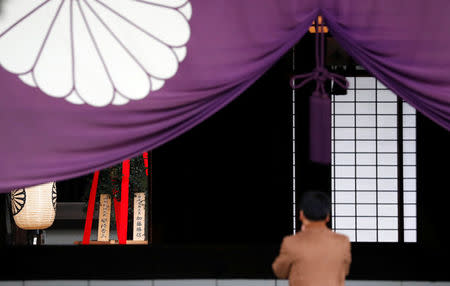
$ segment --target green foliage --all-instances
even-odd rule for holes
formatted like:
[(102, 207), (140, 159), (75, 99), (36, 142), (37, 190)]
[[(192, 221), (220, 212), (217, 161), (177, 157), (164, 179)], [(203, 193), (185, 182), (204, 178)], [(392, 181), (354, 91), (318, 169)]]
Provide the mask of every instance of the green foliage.
[[(100, 194), (109, 194), (113, 195), (120, 200), (120, 192), (122, 180), (122, 162), (109, 168), (104, 169), (100, 171), (98, 187), (97, 192)], [(144, 164), (144, 160), (142, 156), (138, 156), (130, 160), (129, 193), (131, 197), (135, 192), (143, 192), (147, 193), (148, 186), (148, 182), (146, 174), (146, 169)]]
[[(99, 198), (100, 194), (108, 194), (120, 201), (121, 197), (122, 169), (122, 163), (118, 164), (100, 171), (96, 199), (96, 207), (98, 207)], [(146, 170), (143, 157), (140, 155), (130, 160), (129, 194), (129, 214), (132, 215), (132, 210), (134, 194), (136, 192), (143, 192), (148, 196), (148, 180), (146, 174)], [(93, 175), (88, 176), (90, 185), (92, 184)], [(90, 187), (87, 191), (86, 197), (89, 198)], [(86, 199), (86, 205), (88, 200)], [(114, 211), (112, 213), (114, 216)]]

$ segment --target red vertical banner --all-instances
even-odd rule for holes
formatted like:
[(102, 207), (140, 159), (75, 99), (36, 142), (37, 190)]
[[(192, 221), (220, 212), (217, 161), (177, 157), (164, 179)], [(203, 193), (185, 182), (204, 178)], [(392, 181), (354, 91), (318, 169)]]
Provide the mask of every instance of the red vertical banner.
[(116, 226), (117, 234), (121, 233), (120, 232), (120, 202), (118, 199), (118, 195), (120, 192), (120, 188), (116, 188), (117, 186), (118, 177), (116, 177), (113, 173), (112, 177), (112, 181), (113, 191), (112, 189), (113, 194), (114, 210), (115, 214)]
[(144, 152), (143, 154), (144, 164), (146, 171), (146, 176), (150, 175), (149, 174), (149, 170), (148, 157), (148, 152)]
[(85, 224), (83, 239), (82, 244), (89, 244), (92, 226), (93, 215), (94, 211), (96, 194), (98, 183), (99, 175), (99, 171), (95, 171), (91, 187), (89, 199), (88, 204), (87, 214)]
[(118, 232), (119, 244), (126, 244), (127, 237), (128, 211), (128, 201), (129, 187), (130, 165), (130, 160), (125, 160), (122, 164), (122, 174), (121, 193), (121, 197), (119, 214), (119, 222), (120, 228), (119, 226)]

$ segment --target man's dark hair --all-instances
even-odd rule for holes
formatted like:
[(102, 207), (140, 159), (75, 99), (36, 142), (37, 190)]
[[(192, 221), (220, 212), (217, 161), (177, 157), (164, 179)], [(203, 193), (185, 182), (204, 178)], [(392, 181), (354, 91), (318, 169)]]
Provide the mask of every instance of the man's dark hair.
[(300, 206), (300, 210), (303, 210), (304, 216), (309, 220), (313, 221), (317, 221), (324, 220), (330, 213), (330, 207), (331, 203), (328, 195), (322, 192), (318, 191), (309, 191), (304, 193), (302, 197)]

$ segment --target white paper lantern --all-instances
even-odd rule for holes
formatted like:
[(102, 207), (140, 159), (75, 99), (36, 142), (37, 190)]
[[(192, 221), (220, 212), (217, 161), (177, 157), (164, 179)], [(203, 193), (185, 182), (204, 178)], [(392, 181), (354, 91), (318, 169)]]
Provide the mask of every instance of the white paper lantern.
[(48, 183), (26, 188), (18, 189), (11, 192), (11, 205), (13, 217), (16, 224), (19, 228), (29, 230), (46, 229), (52, 225), (55, 217), (56, 205), (56, 186), (55, 182)]

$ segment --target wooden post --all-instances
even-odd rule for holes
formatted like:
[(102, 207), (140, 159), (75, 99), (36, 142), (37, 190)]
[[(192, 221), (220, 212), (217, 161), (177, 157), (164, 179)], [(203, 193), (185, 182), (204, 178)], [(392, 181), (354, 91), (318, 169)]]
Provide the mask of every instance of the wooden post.
[(101, 194), (100, 197), (99, 221), (98, 226), (98, 241), (109, 241), (110, 239), (110, 227), (111, 205), (111, 196), (108, 194)]
[(144, 192), (140, 192), (138, 193), (134, 193), (134, 209), (133, 214), (134, 218), (133, 225), (133, 240), (136, 241), (144, 241), (145, 239), (145, 218), (146, 214), (145, 207), (146, 206), (145, 199), (145, 194)]

